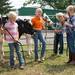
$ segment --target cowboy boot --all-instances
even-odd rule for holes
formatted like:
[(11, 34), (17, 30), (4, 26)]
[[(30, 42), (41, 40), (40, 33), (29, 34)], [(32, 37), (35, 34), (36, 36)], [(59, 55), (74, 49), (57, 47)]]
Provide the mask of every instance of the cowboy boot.
[(72, 54), (73, 53), (69, 52), (69, 59), (67, 63), (70, 63), (72, 60)]
[(75, 53), (72, 53), (72, 59), (70, 63), (68, 64), (75, 64)]

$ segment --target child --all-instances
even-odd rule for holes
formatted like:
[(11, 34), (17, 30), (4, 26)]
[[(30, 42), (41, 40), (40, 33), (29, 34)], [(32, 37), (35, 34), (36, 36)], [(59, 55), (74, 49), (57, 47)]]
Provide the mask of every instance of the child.
[[(54, 55), (60, 54), (61, 56), (63, 53), (63, 32), (65, 17), (64, 19), (64, 14), (60, 12), (61, 13), (57, 13), (56, 15), (56, 19), (57, 18), (59, 22), (55, 23), (54, 32), (55, 32), (54, 41)], [(59, 44), (59, 49), (58, 47)]]
[[(45, 57), (46, 45), (45, 39), (44, 39), (41, 31), (45, 28), (44, 23), (43, 16), (42, 18), (42, 13), (43, 13), (41, 8), (37, 8), (35, 14), (35, 16), (33, 17), (31, 21), (32, 21), (33, 27), (33, 29), (37, 32), (35, 33), (33, 39), (34, 37), (34, 47), (35, 57), (35, 61), (43, 61)], [(41, 55), (39, 58), (38, 53), (38, 41), (39, 39), (42, 44), (42, 48)]]
[(19, 60), (20, 68), (20, 69), (24, 69), (24, 60), (20, 51), (20, 49), (18, 43), (15, 42), (18, 41), (19, 36), (18, 31), (18, 26), (16, 22), (15, 23), (16, 19), (17, 16), (15, 12), (9, 12), (8, 17), (8, 21), (5, 25), (5, 27), (11, 34), (14, 38), (14, 40), (7, 31), (5, 32), (6, 36), (6, 40), (8, 43), (8, 44), (10, 51), (10, 64), (11, 68), (14, 68), (14, 49), (15, 49)]

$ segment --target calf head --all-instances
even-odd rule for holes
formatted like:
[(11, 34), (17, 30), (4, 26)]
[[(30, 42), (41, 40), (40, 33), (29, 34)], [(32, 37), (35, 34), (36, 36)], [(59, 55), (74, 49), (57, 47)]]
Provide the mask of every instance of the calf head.
[(18, 25), (19, 37), (20, 38), (22, 34), (26, 33), (27, 34), (33, 35), (34, 33), (34, 32), (33, 28), (30, 22), (28, 21), (30, 20), (25, 20), (27, 19), (23, 20), (19, 19), (16, 21)]

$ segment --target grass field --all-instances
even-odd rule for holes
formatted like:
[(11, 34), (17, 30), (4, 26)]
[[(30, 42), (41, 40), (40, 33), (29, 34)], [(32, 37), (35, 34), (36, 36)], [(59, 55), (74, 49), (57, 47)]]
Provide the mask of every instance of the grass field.
[[(75, 65), (71, 65), (64, 63), (67, 62), (68, 58), (68, 56), (66, 56), (66, 52), (64, 50), (64, 55), (62, 56), (52, 56), (52, 50), (47, 50), (46, 53), (46, 60), (42, 63), (34, 62), (34, 55), (33, 53), (31, 57), (29, 57), (27, 56), (27, 52), (25, 52), (26, 58), (26, 65), (24, 70), (20, 70), (17, 66), (17, 69), (13, 70), (10, 69), (9, 64), (8, 62), (4, 65), (0, 65), (0, 75), (75, 75)], [(6, 54), (6, 60), (8, 61), (9, 59), (9, 53), (8, 52), (4, 54)], [(5, 48), (6, 50), (9, 48)]]

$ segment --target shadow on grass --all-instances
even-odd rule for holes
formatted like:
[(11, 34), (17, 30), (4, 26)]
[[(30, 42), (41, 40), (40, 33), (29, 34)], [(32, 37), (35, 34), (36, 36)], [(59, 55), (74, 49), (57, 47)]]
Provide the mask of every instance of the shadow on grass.
[(8, 60), (5, 64), (0, 64), (0, 74), (4, 72), (9, 72), (10, 70), (10, 68), (8, 64)]
[(46, 68), (46, 72), (51, 74), (52, 72), (52, 74), (55, 73), (60, 73), (66, 70), (73, 68), (75, 68), (75, 65), (72, 65), (64, 63), (64, 64), (59, 65), (57, 64), (53, 65), (55, 64), (44, 64), (45, 68)]

